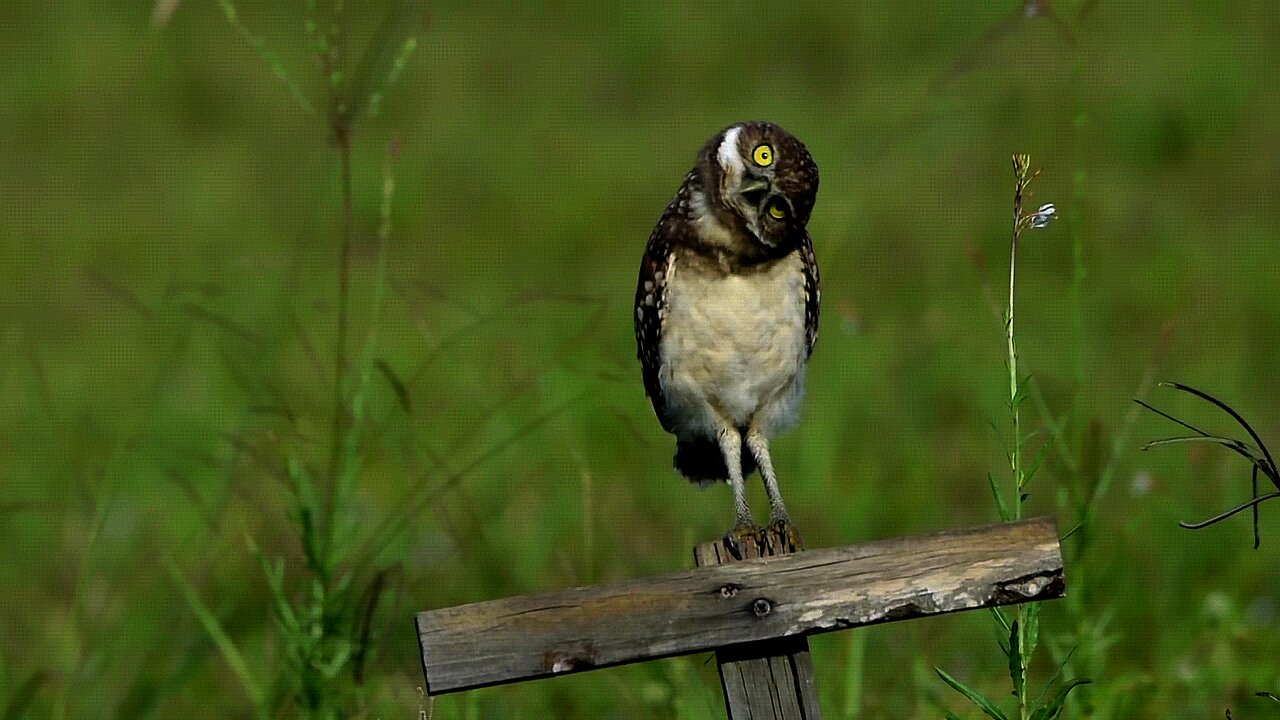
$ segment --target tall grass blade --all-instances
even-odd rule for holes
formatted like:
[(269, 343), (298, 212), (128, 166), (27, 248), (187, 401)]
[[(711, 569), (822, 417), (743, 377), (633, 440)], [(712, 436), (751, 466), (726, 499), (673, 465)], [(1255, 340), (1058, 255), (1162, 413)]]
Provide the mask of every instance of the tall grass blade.
[[(1254, 538), (1253, 549), (1260, 549), (1259, 510), (1259, 505), (1255, 504), (1252, 509), (1253, 534)], [(1253, 467), (1251, 475), (1251, 498), (1258, 498), (1258, 479), (1259, 467), (1256, 463)]]
[(1181, 436), (1150, 441), (1142, 446), (1142, 450), (1168, 445), (1203, 442), (1222, 445), (1251, 461), (1254, 465), (1258, 465), (1261, 461), (1252, 451), (1252, 447), (1241, 441), (1231, 438), (1208, 435), (1198, 436)]
[(255, 715), (262, 720), (267, 718), (265, 706), (265, 693), (256, 681), (243, 656), (225, 631), (221, 623), (201, 600), (197, 592), (171, 558), (165, 558), (164, 565), (187, 604), (210, 638), (218, 648), (228, 665), (244, 687), (254, 706)]
[(842, 718), (846, 720), (858, 720), (862, 714), (866, 642), (867, 634), (863, 632), (851, 632), (846, 634), (847, 651), (846, 668), (844, 676), (845, 687)]
[(1267, 466), (1270, 470), (1269, 476), (1276, 483), (1277, 489), (1280, 489), (1280, 476), (1275, 475), (1276, 471), (1276, 465), (1267, 447), (1260, 437), (1252, 427), (1239, 413), (1224, 402), (1205, 392), (1177, 382), (1165, 382), (1160, 385), (1170, 387), (1194, 395), (1211, 403), (1228, 414), (1248, 433), (1267, 461)]
[(1064, 534), (1059, 539), (1060, 543), (1064, 542), (1085, 527), (1087, 521), (1081, 520), (1074, 525)]
[(1154, 413), (1194, 432), (1202, 436), (1209, 436), (1209, 433), (1189, 423), (1175, 417), (1153, 406), (1140, 398), (1134, 398), (1133, 402), (1142, 407)]
[(395, 396), (399, 405), (406, 415), (413, 415), (413, 405), (411, 396), (408, 388), (385, 359), (379, 358), (373, 361), (373, 366), (385, 380)]
[(27, 711), (49, 680), (49, 673), (43, 669), (37, 669), (22, 682), (13, 693), (5, 707), (3, 720), (19, 720), (26, 716)]
[(1257, 506), (1266, 501), (1280, 497), (1280, 490), (1263, 496), (1257, 497), (1216, 516), (1200, 522), (1194, 523), (1180, 522), (1179, 525), (1185, 529), (1197, 530), (1208, 527), (1231, 517), (1243, 511)]

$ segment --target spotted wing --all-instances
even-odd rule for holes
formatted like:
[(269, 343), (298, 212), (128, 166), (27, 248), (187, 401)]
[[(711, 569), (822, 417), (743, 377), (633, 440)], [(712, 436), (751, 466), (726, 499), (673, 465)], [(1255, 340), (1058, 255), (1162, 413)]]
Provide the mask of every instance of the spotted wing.
[(673, 238), (681, 223), (673, 203), (651, 233), (640, 267), (635, 298), (635, 334), (637, 346), (637, 356), (641, 364), (645, 391), (663, 428), (669, 432), (674, 432), (660, 380), (662, 360), (660, 349), (663, 326), (667, 313), (667, 284), (674, 265)]
[(811, 355), (818, 336), (820, 300), (821, 296), (819, 270), (811, 239), (806, 231), (800, 248), (804, 278), (805, 300), (805, 322), (807, 349), (806, 358)]

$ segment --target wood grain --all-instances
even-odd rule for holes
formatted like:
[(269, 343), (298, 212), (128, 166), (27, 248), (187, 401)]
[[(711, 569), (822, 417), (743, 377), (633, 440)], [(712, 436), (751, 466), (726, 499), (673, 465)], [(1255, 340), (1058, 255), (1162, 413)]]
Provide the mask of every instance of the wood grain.
[(422, 612), (416, 618), (428, 693), (432, 695), (721, 648), (757, 641), (802, 635), (982, 607), (1061, 597), (1065, 587), (1057, 532), (1052, 519), (1041, 519), (819, 550), (670, 573), (611, 585), (567, 589)]

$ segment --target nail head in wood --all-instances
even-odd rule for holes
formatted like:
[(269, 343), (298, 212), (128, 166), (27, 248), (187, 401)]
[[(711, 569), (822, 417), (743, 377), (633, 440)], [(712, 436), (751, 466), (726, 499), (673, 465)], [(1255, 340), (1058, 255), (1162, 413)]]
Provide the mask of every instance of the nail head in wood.
[(763, 618), (771, 612), (772, 608), (772, 603), (766, 598), (757, 598), (751, 605), (751, 610), (754, 615), (759, 618)]

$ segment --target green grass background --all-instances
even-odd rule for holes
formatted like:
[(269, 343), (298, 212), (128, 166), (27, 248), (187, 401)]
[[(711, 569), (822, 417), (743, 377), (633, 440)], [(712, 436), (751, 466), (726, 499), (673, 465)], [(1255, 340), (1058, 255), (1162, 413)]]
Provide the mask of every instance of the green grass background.
[[(1070, 221), (1027, 235), (1019, 256), (1019, 365), (1034, 374), (1055, 413), (1070, 406), (1075, 347), (1083, 349), (1083, 412), (1107, 433), (1119, 430), (1144, 372), (1202, 387), (1236, 405), (1267, 438), (1280, 438), (1280, 306), (1276, 201), (1280, 193), (1280, 6), (1267, 3), (1097, 3), (1056, 3), (1076, 34), (1071, 43), (1044, 17), (1020, 20), (1013, 3), (493, 3), (432, 3), (423, 40), (378, 117), (358, 129), (354, 319), (359, 339), (367, 326), (384, 143), (399, 135), (387, 307), (374, 350), (409, 386), (409, 409), (375, 377), (359, 492), (350, 511), (362, 529), (376, 527), (408, 496), (423, 503), (405, 530), (377, 548), (375, 567), (398, 567), (361, 710), (367, 717), (418, 717), (422, 682), (411, 615), (420, 609), (685, 568), (693, 543), (720, 535), (731, 521), (728, 489), (693, 490), (670, 470), (671, 440), (660, 431), (642, 391), (630, 327), (635, 270), (649, 230), (706, 138), (734, 120), (770, 118), (804, 139), (822, 170), (822, 191), (810, 226), (823, 272), (823, 322), (802, 425), (775, 443), (774, 458), (793, 517), (813, 547), (993, 521), (986, 472), (1003, 477), (1004, 344), (983, 288), (1004, 292), (1013, 151), (1044, 167), (1032, 204), (1054, 201), (1081, 234), (1086, 267), (1080, 339), (1072, 334)], [(265, 580), (245, 536), (300, 572), (286, 493), (274, 475), (283, 444), (321, 465), (329, 439), (338, 227), (336, 161), (320, 121), (300, 112), (263, 60), (206, 0), (181, 2), (166, 25), (152, 26), (152, 3), (7, 3), (0, 29), (0, 429), (1, 706), (14, 717), (234, 717), (248, 714), (249, 700), (163, 566), (172, 558), (263, 679), (281, 672)], [(1222, 452), (1136, 451), (1141, 441), (1178, 433), (1165, 420), (1143, 414), (1131, 430), (1088, 557), (1066, 559), (1091, 618), (1113, 613), (1114, 643), (1086, 695), (1128, 703), (1107, 717), (1280, 718), (1254, 691), (1280, 691), (1280, 524), (1264, 505), (1262, 550), (1252, 551), (1245, 517), (1194, 534), (1176, 527), (1248, 498), (1247, 467)], [(1000, 698), (1009, 682), (986, 617), (967, 614), (816, 637), (812, 642), (824, 705), (832, 718), (940, 717), (935, 700), (973, 716), (931, 673), (935, 664)], [(714, 717), (722, 711), (714, 665), (697, 656), (439, 698), (435, 718)], [(301, 3), (240, 2), (242, 22), (267, 40), (306, 91), (319, 98), (318, 73), (304, 46)], [(1052, 459), (1032, 486), (1029, 513), (1052, 513), (1065, 469)], [(1226, 432), (1225, 418), (1165, 389), (1152, 400), (1194, 421)], [(381, 4), (349, 4), (357, 45), (381, 15)], [(1045, 608), (1045, 634), (1074, 632), (1060, 602)]]

